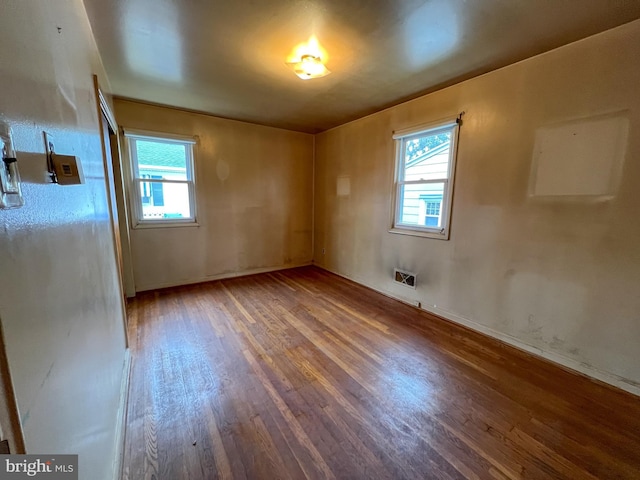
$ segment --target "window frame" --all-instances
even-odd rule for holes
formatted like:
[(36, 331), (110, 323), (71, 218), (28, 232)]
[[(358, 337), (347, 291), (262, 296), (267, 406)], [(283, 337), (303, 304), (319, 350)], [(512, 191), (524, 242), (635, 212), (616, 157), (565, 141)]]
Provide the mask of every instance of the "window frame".
[[(389, 232), (444, 240), (449, 240), (451, 222), (457, 153), (460, 124), (460, 115), (395, 131), (392, 137), (395, 143), (395, 159), (391, 227)], [(449, 157), (446, 177), (426, 180), (404, 181), (405, 169), (404, 156), (407, 142), (416, 138), (444, 133), (451, 131), (451, 144), (449, 150)], [(401, 223), (403, 202), (401, 197), (403, 185), (419, 185), (433, 183), (444, 183), (443, 196), (440, 208), (440, 214), (442, 221), (442, 227), (430, 227)]]
[[(129, 185), (132, 228), (154, 228), (199, 226), (197, 222), (197, 215), (195, 161), (197, 142), (197, 137), (179, 135), (139, 130), (124, 129), (124, 134), (128, 155)], [(135, 142), (141, 140), (170, 144), (177, 144), (185, 146), (186, 174), (186, 180), (156, 179), (142, 178), (139, 172), (139, 165), (137, 157), (137, 150)], [(153, 219), (145, 219), (143, 215), (143, 206), (140, 188), (141, 183), (149, 183), (150, 191), (152, 188), (151, 183), (171, 184), (186, 184), (187, 186), (190, 212), (191, 216), (187, 218)]]

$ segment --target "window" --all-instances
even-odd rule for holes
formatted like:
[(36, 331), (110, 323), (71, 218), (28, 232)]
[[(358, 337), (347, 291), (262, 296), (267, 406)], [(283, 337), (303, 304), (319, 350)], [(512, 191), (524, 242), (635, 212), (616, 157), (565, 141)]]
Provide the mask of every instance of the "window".
[(419, 217), (423, 219), (423, 225), (436, 228), (441, 224), (441, 212), (442, 196), (438, 194), (434, 195), (423, 195), (420, 195), (421, 204), (420, 202), (421, 213)]
[(195, 200), (193, 154), (193, 146), (196, 142), (191, 138), (182, 138), (170, 136), (157, 136), (153, 134), (128, 133), (124, 133), (128, 139), (133, 183), (132, 188), (132, 198), (134, 217), (137, 225), (157, 225), (195, 223)]
[(455, 164), (456, 143), (458, 132), (458, 120), (450, 121), (428, 126), (422, 126), (394, 133), (393, 137), (396, 142), (396, 166), (395, 203), (393, 225), (391, 232), (417, 235), (443, 239), (449, 239), (449, 221), (451, 210)]

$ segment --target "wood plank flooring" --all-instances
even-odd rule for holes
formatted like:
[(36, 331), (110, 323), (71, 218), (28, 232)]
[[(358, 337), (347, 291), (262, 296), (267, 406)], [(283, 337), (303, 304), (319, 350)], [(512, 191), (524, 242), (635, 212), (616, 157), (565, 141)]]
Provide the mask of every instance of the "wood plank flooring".
[(498, 479), (543, 478), (588, 479), (640, 478), (640, 399), (562, 369), (314, 267), (283, 271), (140, 294), (129, 306), (133, 362), (124, 463), (125, 480), (226, 479)]

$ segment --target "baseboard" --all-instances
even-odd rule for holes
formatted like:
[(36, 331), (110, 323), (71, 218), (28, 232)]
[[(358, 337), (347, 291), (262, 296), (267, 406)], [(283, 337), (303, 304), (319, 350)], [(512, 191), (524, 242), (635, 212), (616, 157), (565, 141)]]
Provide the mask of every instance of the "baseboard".
[(550, 362), (576, 373), (620, 389), (640, 397), (640, 384), (612, 373), (604, 371), (592, 366), (553, 352), (546, 351), (535, 346), (526, 343), (515, 337), (508, 335), (464, 317), (440, 308), (427, 308), (421, 305), (419, 301), (401, 297), (393, 293), (373, 286), (359, 279), (333, 271), (318, 264), (313, 264), (317, 267), (344, 278), (364, 286), (381, 294), (438, 316), (500, 341), (522, 351)]
[(131, 357), (130, 350), (127, 348), (125, 352), (123, 367), (123, 375), (121, 385), (119, 407), (116, 422), (115, 445), (114, 472), (114, 480), (120, 480), (122, 478), (123, 467), (124, 447), (126, 428), (128, 401), (129, 387), (131, 368)]
[(474, 321), (439, 308), (425, 308), (424, 305), (421, 309), (439, 316), (496, 339), (511, 346), (554, 363), (562, 367), (588, 377), (624, 390), (635, 395), (640, 396), (640, 385), (635, 384), (630, 380), (624, 378), (609, 372), (603, 371), (591, 365), (577, 361), (557, 353), (547, 351), (526, 343), (515, 337), (498, 331)]
[(306, 266), (312, 265), (312, 262), (305, 262), (305, 263), (267, 267), (245, 270), (234, 272), (229, 272), (192, 279), (186, 279), (173, 282), (165, 282), (154, 284), (140, 286), (136, 286), (136, 293), (141, 292), (166, 288), (202, 283), (231, 278), (278, 271)]

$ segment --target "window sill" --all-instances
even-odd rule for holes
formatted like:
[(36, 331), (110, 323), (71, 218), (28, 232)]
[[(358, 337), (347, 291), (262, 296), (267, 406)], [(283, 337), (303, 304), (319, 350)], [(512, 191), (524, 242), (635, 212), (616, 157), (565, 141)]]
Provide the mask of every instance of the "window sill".
[(448, 231), (441, 233), (438, 231), (431, 231), (420, 229), (414, 229), (407, 227), (394, 227), (389, 230), (389, 233), (405, 235), (414, 236), (444, 240), (449, 240), (449, 235)]
[(150, 222), (146, 223), (140, 223), (136, 224), (131, 228), (136, 229), (149, 229), (172, 228), (177, 228), (184, 227), (182, 228), (195, 227), (200, 227), (200, 224), (196, 222), (161, 222), (153, 223)]

